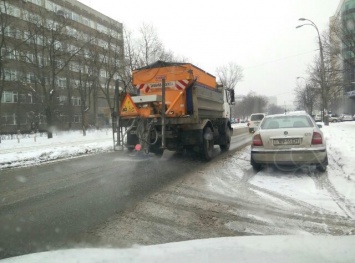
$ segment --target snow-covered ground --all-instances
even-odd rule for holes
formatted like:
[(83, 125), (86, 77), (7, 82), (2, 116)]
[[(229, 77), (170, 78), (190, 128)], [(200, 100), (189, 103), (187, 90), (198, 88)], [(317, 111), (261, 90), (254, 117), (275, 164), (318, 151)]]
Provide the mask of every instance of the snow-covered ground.
[[(275, 201), (275, 196), (268, 194), (265, 190), (277, 195), (297, 200), (347, 217), (355, 219), (355, 138), (354, 134), (355, 130), (355, 122), (343, 122), (339, 123), (332, 123), (328, 126), (323, 126), (322, 130), (326, 138), (329, 162), (328, 169), (325, 174), (318, 173), (315, 169), (303, 169), (295, 171), (285, 171), (271, 167), (265, 168), (261, 171), (248, 177), (244, 174), (250, 167), (250, 147), (245, 148), (234, 157), (232, 163), (236, 171), (236, 175), (249, 182), (254, 188), (255, 193), (269, 200)], [(281, 197), (279, 198), (280, 206), (284, 203)], [(223, 180), (223, 183), (228, 187), (228, 181)], [(257, 189), (262, 189), (265, 191), (261, 192)], [(223, 187), (221, 191), (227, 190)], [(214, 187), (218, 186), (214, 183)]]
[(0, 144), (0, 169), (37, 165), (41, 163), (51, 161), (83, 155), (98, 152), (111, 151), (113, 147), (112, 131), (108, 129), (103, 130), (88, 130), (86, 136), (83, 136), (82, 131), (62, 132), (54, 133), (53, 139), (48, 139), (45, 134), (34, 134), (27, 136), (19, 136), (19, 140), (15, 137), (11, 138), (3, 138)]

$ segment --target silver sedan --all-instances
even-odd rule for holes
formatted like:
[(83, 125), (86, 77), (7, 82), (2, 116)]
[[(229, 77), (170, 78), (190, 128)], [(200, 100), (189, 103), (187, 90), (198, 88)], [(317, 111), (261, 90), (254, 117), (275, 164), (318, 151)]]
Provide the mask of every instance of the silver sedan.
[(261, 123), (259, 128), (255, 133), (253, 137), (251, 149), (251, 164), (255, 170), (260, 170), (263, 164), (284, 165), (316, 165), (317, 169), (322, 172), (326, 171), (328, 163), (326, 143), (322, 132), (313, 119), (307, 113), (296, 113), (290, 114), (269, 115), (265, 117)]

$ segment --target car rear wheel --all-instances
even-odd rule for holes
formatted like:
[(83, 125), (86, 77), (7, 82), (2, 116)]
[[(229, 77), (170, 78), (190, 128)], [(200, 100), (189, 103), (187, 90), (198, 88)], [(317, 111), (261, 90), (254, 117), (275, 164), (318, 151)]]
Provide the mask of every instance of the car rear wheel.
[(323, 163), (317, 164), (316, 167), (318, 171), (322, 172), (326, 172), (327, 167), (328, 163), (328, 158), (327, 155)]
[(262, 169), (262, 165), (260, 164), (255, 163), (255, 162), (251, 157), (251, 162), (250, 162), (252, 166), (254, 171), (260, 171)]

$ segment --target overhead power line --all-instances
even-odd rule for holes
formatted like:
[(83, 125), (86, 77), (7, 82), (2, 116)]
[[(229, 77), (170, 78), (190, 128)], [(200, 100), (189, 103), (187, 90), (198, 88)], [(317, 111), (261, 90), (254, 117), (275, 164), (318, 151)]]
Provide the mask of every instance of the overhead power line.
[(244, 68), (244, 70), (253, 68), (262, 66), (273, 63), (284, 60), (291, 58), (300, 56), (311, 53), (317, 50), (314, 50), (306, 52), (293, 55), (277, 59), (264, 62), (264, 63), (259, 64)]

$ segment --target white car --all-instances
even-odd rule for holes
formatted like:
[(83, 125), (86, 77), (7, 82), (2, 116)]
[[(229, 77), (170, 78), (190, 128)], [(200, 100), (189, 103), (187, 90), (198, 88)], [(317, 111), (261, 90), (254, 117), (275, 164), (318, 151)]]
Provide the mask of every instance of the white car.
[(342, 114), (340, 117), (341, 121), (352, 121), (353, 119), (352, 115), (348, 114)]
[(249, 131), (250, 133), (255, 132), (255, 131), (258, 127), (260, 123), (266, 115), (265, 113), (255, 113), (250, 115), (249, 121), (247, 125), (249, 127)]
[(329, 115), (329, 120), (328, 118), (329, 122), (334, 122), (332, 123), (339, 122), (341, 121), (341, 117), (335, 114), (331, 114), (333, 115)]
[(315, 114), (314, 119), (316, 122), (321, 122), (322, 120), (322, 116), (320, 115), (316, 115)]
[(319, 171), (324, 172), (328, 164), (327, 152), (325, 139), (322, 132), (311, 116), (305, 113), (298, 113), (296, 114), (287, 114), (269, 115), (265, 117), (261, 123), (259, 128), (255, 133), (253, 137), (251, 149), (251, 164), (255, 170), (260, 170), (263, 164), (282, 165), (315, 165)]

